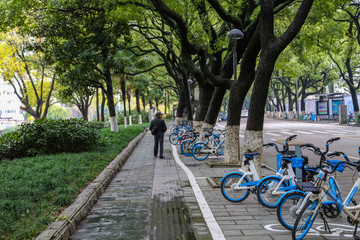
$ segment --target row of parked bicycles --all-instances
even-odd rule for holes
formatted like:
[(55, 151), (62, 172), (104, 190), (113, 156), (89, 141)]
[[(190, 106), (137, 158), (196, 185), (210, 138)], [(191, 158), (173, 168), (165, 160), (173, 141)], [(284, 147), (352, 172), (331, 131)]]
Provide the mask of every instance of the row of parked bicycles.
[[(329, 145), (341, 138), (333, 138), (328, 140), (325, 145), (325, 152), (312, 144), (305, 144), (301, 146), (315, 153), (320, 159), (318, 165), (304, 165), (304, 159), (292, 154), (287, 154), (289, 142), (297, 137), (295, 135), (286, 138), (285, 144), (281, 151), (275, 143), (264, 144), (264, 147), (274, 147), (281, 156), (281, 165), (275, 175), (265, 177), (260, 179), (256, 171), (253, 158), (260, 153), (244, 153), (244, 165), (248, 167), (249, 171), (245, 171), (241, 169), (237, 172), (231, 172), (225, 175), (221, 180), (221, 190), (222, 194), (228, 201), (235, 202), (242, 202), (251, 194), (255, 194), (260, 204), (265, 207), (277, 209), (277, 217), (282, 226), (287, 229), (292, 231), (292, 238), (298, 240), (303, 239), (310, 230), (317, 216), (324, 222), (325, 230), (331, 232), (327, 219), (332, 219), (337, 217), (341, 214), (346, 217), (349, 224), (355, 226), (353, 235), (354, 239), (360, 239), (356, 235), (360, 212), (360, 206), (354, 198), (360, 187), (360, 178), (357, 179), (346, 198), (342, 201), (342, 195), (338, 184), (336, 180), (333, 176), (335, 172), (340, 173), (344, 172), (345, 168), (351, 168), (356, 170), (360, 177), (360, 161), (351, 162), (346, 154), (340, 151), (329, 153)], [(306, 171), (306, 177), (301, 179), (296, 178), (295, 171), (296, 167)], [(326, 158), (341, 157), (343, 160), (331, 160)]]
[[(274, 143), (263, 144), (265, 148), (274, 147), (280, 156), (281, 161), (276, 174), (260, 178), (255, 168), (254, 157), (260, 154), (253, 152), (244, 153), (244, 160), (243, 164), (248, 170), (239, 169), (239, 171), (229, 173), (221, 178), (221, 192), (226, 200), (237, 203), (244, 201), (250, 194), (254, 194), (262, 206), (269, 208), (277, 208), (277, 217), (282, 226), (292, 232), (292, 239), (302, 240), (310, 230), (317, 216), (323, 221), (325, 230), (331, 232), (327, 220), (336, 218), (340, 215), (346, 218), (348, 223), (354, 227), (353, 238), (360, 240), (360, 237), (356, 236), (360, 214), (360, 203), (356, 203), (355, 196), (360, 187), (360, 160), (353, 163), (343, 151), (328, 152), (330, 145), (341, 138), (332, 138), (327, 140), (324, 151), (310, 143), (302, 145), (301, 148), (310, 150), (319, 157), (319, 165), (304, 165), (304, 159), (288, 153), (289, 143), (298, 136), (293, 134), (285, 140), (285, 144), (281, 149)], [(199, 133), (194, 132), (191, 124), (185, 122), (172, 129), (169, 138), (171, 144), (180, 144), (181, 153), (186, 156), (192, 156), (197, 160), (206, 160), (210, 154), (218, 156), (223, 154), (222, 146), (224, 141), (225, 131), (208, 129), (204, 132), (201, 140)], [(342, 174), (346, 168), (350, 168), (358, 172), (358, 178), (344, 200), (334, 173)], [(294, 174), (299, 169), (305, 172), (305, 176), (300, 179)], [(335, 156), (342, 160), (332, 160)]]
[(210, 155), (219, 156), (223, 155), (223, 145), (225, 138), (226, 131), (218, 129), (217, 131), (212, 128), (206, 129), (202, 129), (202, 132), (194, 132), (191, 122), (183, 122), (177, 126), (172, 128), (170, 132), (169, 138), (169, 142), (174, 145), (179, 144), (181, 153), (186, 156), (193, 156), (197, 160), (202, 161), (207, 159)]

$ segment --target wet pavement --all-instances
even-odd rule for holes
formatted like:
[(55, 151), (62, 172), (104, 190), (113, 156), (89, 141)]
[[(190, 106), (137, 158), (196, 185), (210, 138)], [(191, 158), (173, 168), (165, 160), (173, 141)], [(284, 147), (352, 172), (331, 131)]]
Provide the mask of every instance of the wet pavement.
[[(238, 169), (229, 167), (209, 167), (207, 161), (217, 161), (217, 159), (209, 159), (205, 161), (198, 161), (190, 157), (184, 157), (178, 153), (173, 155), (171, 146), (168, 141), (168, 135), (165, 136), (164, 152), (166, 159), (162, 160), (153, 157), (152, 153), (153, 143), (153, 135), (147, 133), (85, 219), (80, 224), (70, 239), (183, 239), (263, 239), (291, 239), (291, 233), (283, 228), (277, 221), (276, 210), (262, 207), (256, 200), (256, 196), (252, 193), (243, 203), (233, 203), (225, 200), (220, 190), (208, 179), (222, 176)], [(347, 224), (345, 219), (338, 218), (329, 225), (334, 227), (338, 230), (329, 235), (322, 231), (323, 226), (319, 220), (311, 234), (307, 239), (349, 239), (353, 228)], [(341, 178), (340, 184), (343, 188), (348, 189), (354, 178), (352, 171), (337, 175)], [(198, 188), (194, 188), (194, 183), (190, 181), (189, 172), (182, 167), (174, 158), (177, 154), (181, 162), (191, 173)], [(205, 205), (209, 208), (214, 220), (210, 221), (205, 209)], [(268, 175), (273, 173), (269, 168), (263, 168), (262, 175)], [(221, 234), (214, 233), (215, 226), (219, 226)], [(200, 193), (204, 198), (198, 198)]]

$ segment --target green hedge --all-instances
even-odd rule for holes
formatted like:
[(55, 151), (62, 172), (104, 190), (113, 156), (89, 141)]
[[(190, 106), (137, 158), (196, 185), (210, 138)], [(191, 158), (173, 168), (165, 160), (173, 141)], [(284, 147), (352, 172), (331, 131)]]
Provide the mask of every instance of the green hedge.
[(33, 156), (47, 154), (51, 154), (65, 152), (81, 152), (90, 150), (99, 143), (100, 137), (98, 129), (101, 128), (102, 123), (98, 123), (88, 122), (78, 119), (55, 120), (41, 119), (42, 120), (37, 120), (30, 124), (23, 124), (16, 130), (0, 136), (0, 160)]

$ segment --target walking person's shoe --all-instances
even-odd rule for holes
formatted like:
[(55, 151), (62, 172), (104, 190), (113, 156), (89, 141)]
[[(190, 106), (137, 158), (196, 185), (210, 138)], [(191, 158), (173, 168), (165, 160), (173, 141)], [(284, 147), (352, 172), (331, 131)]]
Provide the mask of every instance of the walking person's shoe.
[(165, 157), (164, 156), (160, 156), (160, 159), (165, 159)]

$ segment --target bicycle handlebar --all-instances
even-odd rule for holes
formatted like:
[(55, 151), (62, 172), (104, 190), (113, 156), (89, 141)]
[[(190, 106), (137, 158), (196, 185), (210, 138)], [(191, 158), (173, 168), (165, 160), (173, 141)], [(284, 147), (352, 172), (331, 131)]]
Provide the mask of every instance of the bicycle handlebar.
[(329, 143), (334, 143), (332, 142), (340, 140), (340, 137), (335, 137), (337, 138), (332, 138), (327, 141), (327, 145)]
[(263, 144), (263, 147), (270, 147), (275, 146), (275, 143), (266, 143), (268, 144)]
[(329, 150), (329, 144), (334, 143), (332, 142), (340, 140), (340, 137), (335, 137), (337, 138), (332, 138), (327, 141), (325, 145), (326, 145), (326, 150), (323, 152), (321, 152), (320, 148), (315, 146), (312, 144), (308, 143), (300, 146), (301, 147), (306, 147), (314, 149), (312, 150), (316, 155), (320, 155), (324, 157), (328, 152)]
[[(325, 161), (324, 163), (325, 163), (333, 168), (331, 171), (327, 170), (328, 169), (324, 169), (322, 170), (330, 174), (335, 172), (340, 165), (340, 164), (345, 163), (343, 164), (347, 164), (350, 162), (344, 161), (339, 161), (335, 166), (331, 164), (330, 163)], [(350, 163), (349, 165), (351, 165)]]
[(327, 154), (328, 157), (338, 156), (343, 155), (343, 156), (347, 162), (351, 162), (350, 161), (346, 154), (342, 152), (338, 151), (335, 151), (335, 152)]
[(297, 136), (298, 135), (293, 135), (289, 137), (286, 139), (286, 142), (292, 141), (291, 140), (296, 138)]
[(291, 136), (287, 138), (286, 137), (285, 144), (282, 150), (279, 150), (277, 145), (275, 143), (271, 143), (263, 144), (264, 147), (269, 147), (274, 146), (277, 152), (283, 154), (288, 151), (289, 147), (288, 146), (288, 142), (289, 142), (293, 139), (297, 137), (297, 135), (293, 135)]
[(345, 163), (347, 164), (354, 167), (359, 167), (359, 163), (355, 163), (350, 161)]

